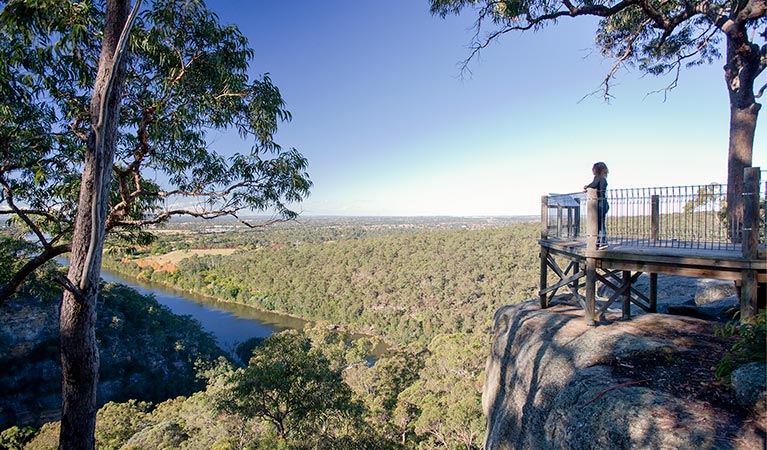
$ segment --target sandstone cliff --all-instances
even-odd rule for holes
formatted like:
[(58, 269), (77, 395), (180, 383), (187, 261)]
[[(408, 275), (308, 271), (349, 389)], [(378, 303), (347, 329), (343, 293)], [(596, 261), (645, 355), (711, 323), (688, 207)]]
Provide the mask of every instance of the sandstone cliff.
[(765, 443), (764, 392), (754, 408), (740, 407), (729, 387), (715, 380), (712, 368), (731, 343), (714, 336), (715, 323), (698, 319), (658, 314), (648, 314), (623, 322), (617, 320), (594, 327), (586, 326), (581, 308), (563, 303), (542, 311), (535, 301), (501, 309), (496, 313), (492, 349), (487, 364), (483, 404), (488, 423), (486, 450), (518, 449), (764, 449)]
[[(196, 377), (195, 364), (197, 360), (212, 360), (223, 354), (212, 336), (202, 330), (199, 323), (189, 317), (176, 316), (151, 297), (142, 296), (128, 287), (106, 283), (99, 294), (97, 336), (101, 363), (97, 398), (100, 405), (110, 401), (124, 401), (130, 398), (157, 402), (180, 395), (188, 395), (203, 385)], [(47, 298), (32, 296), (17, 296), (0, 306), (0, 430), (15, 425), (38, 425), (59, 419), (61, 400), (61, 374), (58, 341), (58, 311), (60, 295), (51, 295)]]

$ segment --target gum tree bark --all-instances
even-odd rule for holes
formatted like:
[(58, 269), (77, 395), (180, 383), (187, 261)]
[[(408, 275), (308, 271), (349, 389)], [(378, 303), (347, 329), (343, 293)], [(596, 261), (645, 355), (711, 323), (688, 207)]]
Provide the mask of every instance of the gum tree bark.
[(128, 21), (130, 6), (130, 0), (108, 0), (101, 54), (90, 107), (91, 130), (89, 134), (80, 190), (68, 273), (60, 311), (60, 322), (62, 374), (62, 414), (59, 450), (91, 450), (95, 448), (96, 392), (98, 377), (99, 359), (95, 333), (96, 305), (100, 272), (113, 159), (115, 150), (120, 102), (126, 69), (125, 58), (119, 58), (118, 44)]
[(754, 91), (754, 82), (760, 71), (760, 64), (765, 64), (759, 47), (749, 41), (746, 28), (741, 25), (727, 31), (727, 63), (724, 67), (725, 77), (730, 103), (730, 117), (728, 163), (727, 217), (733, 243), (741, 242), (740, 224), (743, 217), (743, 201), (742, 197), (743, 187), (744, 169), (752, 166), (753, 146), (758, 115), (761, 105), (757, 103)]

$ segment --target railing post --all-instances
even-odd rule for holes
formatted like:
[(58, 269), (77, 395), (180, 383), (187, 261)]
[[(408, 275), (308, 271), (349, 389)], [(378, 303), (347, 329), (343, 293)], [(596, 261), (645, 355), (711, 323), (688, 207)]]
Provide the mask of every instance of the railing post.
[(581, 216), (580, 207), (580, 199), (576, 197), (574, 200), (576, 202), (577, 206), (574, 207), (574, 229), (575, 227), (574, 237), (578, 237), (580, 232), (580, 214)]
[[(657, 193), (651, 196), (651, 239), (652, 245), (657, 245), (659, 240), (660, 230), (660, 197)], [(657, 273), (650, 273), (649, 288), (649, 309), (651, 313), (657, 312)]]
[(548, 196), (541, 196), (541, 229), (540, 231), (541, 239), (548, 239)]
[[(540, 272), (539, 289), (540, 305), (542, 309), (548, 307), (547, 294), (541, 293), (547, 286), (548, 260), (549, 249), (541, 242), (540, 249)], [(540, 231), (541, 237), (541, 241), (547, 240), (549, 235), (548, 230), (548, 196), (541, 196), (541, 227)]]
[(587, 217), (586, 258), (585, 317), (587, 325), (594, 325), (596, 308), (595, 302), (596, 292), (596, 258), (589, 256), (596, 252), (597, 245), (598, 223), (598, 207), (597, 190), (590, 187), (587, 191)]
[[(759, 188), (760, 168), (756, 167), (744, 168), (743, 203), (742, 250), (742, 255), (745, 260), (752, 261), (758, 258), (759, 206)], [(740, 310), (741, 320), (753, 317), (757, 309), (757, 270), (745, 270), (742, 274), (742, 280), (740, 304)]]
[(660, 208), (659, 195), (655, 194), (651, 196), (651, 239), (655, 245), (659, 239), (659, 227)]

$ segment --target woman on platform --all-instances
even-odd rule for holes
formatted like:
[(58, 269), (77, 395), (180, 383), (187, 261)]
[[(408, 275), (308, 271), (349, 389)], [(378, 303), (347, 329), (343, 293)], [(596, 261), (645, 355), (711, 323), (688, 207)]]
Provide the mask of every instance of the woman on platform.
[(606, 226), (605, 222), (607, 213), (609, 209), (609, 204), (606, 197), (608, 168), (604, 162), (598, 162), (593, 165), (592, 170), (594, 178), (592, 182), (584, 186), (584, 192), (589, 188), (593, 188), (597, 190), (597, 206), (598, 212), (597, 216), (598, 224), (597, 248), (601, 250), (607, 248), (606, 230)]

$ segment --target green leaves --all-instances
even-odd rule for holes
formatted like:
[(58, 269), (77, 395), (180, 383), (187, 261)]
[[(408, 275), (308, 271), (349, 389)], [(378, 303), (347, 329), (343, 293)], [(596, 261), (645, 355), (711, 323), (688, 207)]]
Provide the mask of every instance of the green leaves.
[(324, 439), (336, 439), (333, 433), (343, 429), (341, 425), (347, 416), (353, 413), (357, 407), (351, 398), (351, 389), (342, 381), (340, 370), (332, 370), (328, 361), (321, 353), (312, 352), (310, 339), (294, 331), (286, 331), (271, 336), (255, 349), (247, 367), (234, 372), (229, 379), (229, 388), (223, 392), (218, 404), (223, 411), (239, 414), (244, 417), (262, 419), (271, 423), (282, 440), (289, 442), (320, 442)]
[[(279, 90), (267, 75), (253, 80), (248, 72), (254, 51), (236, 26), (221, 24), (218, 17), (199, 0), (173, 0), (153, 3), (140, 14), (133, 27), (127, 55), (128, 67), (118, 129), (107, 231), (122, 229), (132, 234), (145, 225), (163, 222), (172, 216), (185, 214), (207, 218), (265, 211), (285, 220), (298, 216), (290, 207), (307, 196), (311, 186), (305, 158), (295, 149), (283, 149), (273, 138), (280, 124), (291, 119)], [(88, 1), (7, 1), (0, 17), (0, 184), (4, 214), (26, 215), (18, 224), (39, 237), (49, 233), (51, 241), (68, 241), (76, 211), (87, 139), (91, 131), (89, 108), (100, 48), (105, 5)], [(234, 147), (219, 147), (209, 139), (210, 133), (238, 133), (242, 141)], [(11, 212), (12, 204), (28, 206)], [(49, 244), (41, 240), (38, 244), (41, 250)]]

